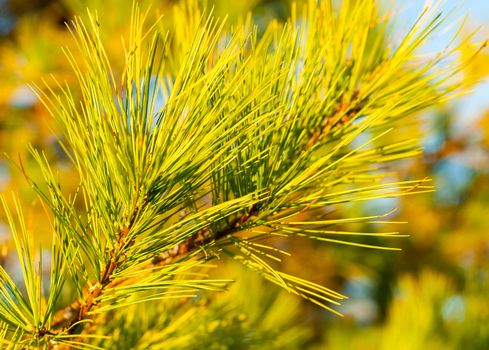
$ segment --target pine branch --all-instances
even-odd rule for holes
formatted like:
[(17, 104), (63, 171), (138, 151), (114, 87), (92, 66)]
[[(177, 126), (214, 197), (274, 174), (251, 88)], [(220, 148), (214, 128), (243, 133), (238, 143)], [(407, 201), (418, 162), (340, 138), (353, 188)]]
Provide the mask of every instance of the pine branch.
[[(120, 258), (124, 253), (116, 255), (115, 251), (122, 252), (126, 243), (125, 240), (129, 231), (133, 225), (139, 211), (137, 209), (132, 215), (127, 226), (118, 234), (118, 243), (116, 247), (111, 249), (109, 253), (109, 259), (103, 271), (101, 280), (93, 286), (85, 289), (87, 291), (84, 298), (57, 312), (52, 325), (52, 329), (67, 329), (71, 335), (76, 331), (75, 325), (88, 318), (88, 314), (96, 303), (96, 298), (100, 296), (104, 290), (111, 282), (112, 273), (119, 267), (119, 262)], [(171, 264), (187, 254), (213, 243), (217, 242), (243, 230), (243, 228), (252, 217), (258, 216), (260, 209), (260, 204), (254, 204), (244, 213), (238, 217), (232, 220), (223, 228), (214, 232), (209, 225), (173, 248), (153, 258), (150, 265), (146, 267), (153, 267)], [(306, 144), (304, 151), (305, 152), (320, 140), (326, 138), (329, 132), (339, 129), (346, 124), (351, 121), (352, 118), (358, 114), (361, 109), (356, 101), (353, 105), (355, 107), (349, 107), (345, 100), (343, 100), (337, 110), (331, 117), (325, 117), (322, 125), (321, 132), (313, 132), (312, 136)], [(352, 100), (356, 99), (357, 94), (354, 94)]]
[[(396, 249), (347, 240), (350, 236), (401, 237), (395, 232), (346, 232), (333, 230), (332, 226), (345, 223), (388, 222), (385, 215), (336, 219), (306, 217), (317, 209), (382, 198), (432, 191), (426, 180), (395, 181), (379, 170), (388, 162), (419, 155), (418, 137), (385, 139), (405, 115), (438, 102), (457, 87), (446, 82), (458, 69), (451, 66), (436, 70), (439, 56), (420, 64), (413, 53), (442, 22), (439, 14), (430, 19), (425, 13), (394, 49), (385, 48), (386, 24), (376, 17), (375, 1), (346, 2), (335, 15), (332, 2), (308, 3), (299, 22), (295, 9), (287, 24), (272, 23), (262, 34), (246, 25), (227, 33), (223, 23), (209, 18), (196, 24), (193, 39), (168, 58), (171, 42), (153, 26), (146, 32), (137, 5), (133, 11), (130, 42), (125, 52), (126, 64), (122, 74), (113, 73), (99, 34), (99, 20), (89, 16), (92, 27), (87, 29), (78, 19), (72, 25), (81, 55), (66, 51), (80, 83), (81, 105), (68, 87), (40, 96), (66, 137), (61, 143), (79, 175), (83, 211), (74, 206), (77, 194), (67, 198), (44, 155), (31, 148), (31, 152), (45, 180), (46, 188), (30, 183), (53, 213), (53, 253), (50, 296), (45, 310), (40, 306), (40, 278), (33, 267), (31, 253), (22, 255), (28, 298), (24, 298), (10, 278), (0, 269), (6, 287), (0, 286), (6, 302), (0, 305), (0, 319), (32, 336), (36, 344), (47, 340), (51, 349), (61, 346), (90, 347), (95, 318), (123, 307), (148, 301), (192, 297), (201, 290), (223, 291), (230, 281), (210, 280), (200, 272), (214, 256), (206, 253), (216, 247), (269, 281), (332, 312), (344, 295), (276, 269), (272, 263), (288, 253), (263, 243), (262, 239), (277, 234), (377, 249)], [(62, 310), (54, 310), (65, 281), (71, 278), (78, 300)], [(16, 237), (19, 252), (31, 243), (24, 229)], [(161, 92), (165, 104), (160, 109), (155, 102)], [(250, 237), (242, 237), (236, 233), (247, 230)]]

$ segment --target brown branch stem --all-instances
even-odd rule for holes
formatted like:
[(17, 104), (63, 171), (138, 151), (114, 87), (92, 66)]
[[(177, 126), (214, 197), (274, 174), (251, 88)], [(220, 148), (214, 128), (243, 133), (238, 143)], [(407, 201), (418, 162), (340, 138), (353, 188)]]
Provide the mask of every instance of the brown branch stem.
[[(89, 313), (97, 304), (96, 300), (112, 282), (112, 275), (115, 269), (119, 266), (121, 254), (115, 254), (116, 249), (112, 248), (109, 254), (109, 259), (101, 274), (100, 280), (94, 285), (86, 289), (86, 293), (82, 298), (56, 313), (51, 329), (56, 330), (66, 331), (70, 334), (75, 334), (77, 329), (76, 325), (80, 322), (89, 318)], [(210, 227), (207, 227), (199, 231), (175, 248), (156, 257), (151, 262), (152, 267), (167, 265), (197, 248), (218, 240), (241, 230), (243, 224), (258, 212), (258, 204), (250, 207), (248, 211), (238, 218), (234, 219), (227, 227), (212, 234)], [(121, 248), (125, 246), (125, 240), (134, 222), (135, 214), (128, 225), (119, 233), (118, 247)]]
[(350, 99), (344, 97), (329, 117), (325, 118), (319, 126), (310, 132), (311, 136), (304, 147), (304, 151), (306, 151), (319, 141), (324, 139), (332, 132), (345, 125), (356, 115), (360, 112), (364, 103), (358, 100), (358, 91), (355, 91)]
[(101, 276), (98, 282), (93, 285), (85, 288), (84, 296), (67, 307), (59, 311), (54, 315), (51, 330), (58, 330), (67, 331), (70, 335), (76, 332), (76, 326), (79, 322), (88, 318), (88, 314), (96, 304), (96, 300), (102, 293), (105, 288), (110, 284), (113, 272), (120, 265), (121, 261), (122, 252), (126, 244), (126, 239), (135, 222), (137, 216), (142, 206), (138, 206), (133, 212), (128, 223), (119, 233), (116, 245), (109, 251), (109, 258), (104, 268), (101, 272)]
[(256, 216), (259, 211), (259, 206), (255, 204), (248, 209), (248, 211), (241, 216), (231, 221), (227, 227), (217, 231), (213, 235), (209, 226), (201, 230), (173, 249), (165, 252), (155, 257), (151, 262), (153, 266), (160, 266), (170, 264), (180, 257), (190, 252), (196, 248), (202, 247), (214, 241), (220, 240), (234, 233), (241, 231), (243, 224), (249, 221), (252, 216)]

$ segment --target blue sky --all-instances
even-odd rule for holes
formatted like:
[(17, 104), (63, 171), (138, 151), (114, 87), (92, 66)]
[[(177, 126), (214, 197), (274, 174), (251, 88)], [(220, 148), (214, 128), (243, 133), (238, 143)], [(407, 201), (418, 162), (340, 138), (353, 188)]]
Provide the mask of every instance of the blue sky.
[[(489, 39), (489, 0), (445, 0), (440, 8), (445, 13), (455, 10), (450, 21), (445, 24), (449, 27), (454, 21), (462, 19), (467, 14), (468, 18), (467, 28), (471, 29), (475, 29), (480, 26), (479, 32), (476, 38), (482, 42), (485, 39)], [(459, 119), (459, 126), (462, 127), (472, 122), (477, 118), (481, 116), (481, 111), (489, 111), (489, 78), (484, 81), (475, 88), (473, 92), (453, 102), (453, 108)], [(402, 12), (398, 19), (406, 24), (412, 23), (420, 12), (425, 2), (424, 0), (395, 0), (396, 6), (402, 8)], [(450, 37), (450, 33), (454, 33), (455, 28), (452, 28), (443, 34), (433, 38), (433, 39), (426, 48), (427, 51), (436, 51), (443, 47), (445, 42)], [(384, 0), (388, 3), (392, 3), (392, 0)], [(436, 0), (431, 1), (436, 3)]]
[[(431, 40), (423, 51), (428, 52), (436, 52), (443, 49), (445, 45), (455, 33), (462, 18), (468, 15), (467, 32), (480, 28), (475, 40), (480, 42), (489, 39), (489, 0), (445, 0), (440, 8), (445, 14), (453, 10), (453, 14), (444, 25), (448, 30), (442, 31)], [(477, 85), (472, 92), (449, 103), (449, 108), (452, 112), (451, 115), (455, 117), (452, 132), (456, 134), (467, 132), (475, 138), (479, 137), (476, 122), (485, 112), (489, 111), (489, 79), (486, 79)], [(474, 169), (462, 159), (452, 157), (442, 161), (437, 165), (434, 175), (435, 183), (438, 190), (435, 194), (435, 198), (442, 203), (457, 203), (460, 193), (464, 193), (464, 189), (470, 182), (474, 174)], [(408, 25), (414, 21), (422, 9), (425, 1), (421, 0), (395, 0), (397, 5), (403, 8), (398, 19), (401, 23), (401, 31), (405, 30), (404, 25)], [(426, 142), (435, 135), (434, 133), (429, 133)], [(384, 0), (391, 3), (393, 0)]]

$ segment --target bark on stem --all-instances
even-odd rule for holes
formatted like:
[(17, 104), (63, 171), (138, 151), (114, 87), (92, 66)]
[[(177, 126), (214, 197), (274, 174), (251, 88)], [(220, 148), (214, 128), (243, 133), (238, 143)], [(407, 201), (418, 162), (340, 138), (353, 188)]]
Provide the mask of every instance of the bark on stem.
[(65, 330), (70, 334), (76, 334), (76, 324), (83, 320), (88, 318), (88, 314), (96, 304), (96, 298), (100, 296), (105, 288), (110, 284), (113, 272), (119, 266), (123, 250), (126, 244), (126, 239), (128, 234), (133, 226), (141, 207), (139, 206), (134, 211), (127, 225), (122, 229), (118, 235), (116, 246), (111, 249), (109, 253), (109, 258), (101, 274), (100, 280), (94, 285), (86, 288), (85, 295), (79, 300), (73, 303), (69, 306), (59, 311), (54, 315), (51, 329), (55, 331), (60, 329)]

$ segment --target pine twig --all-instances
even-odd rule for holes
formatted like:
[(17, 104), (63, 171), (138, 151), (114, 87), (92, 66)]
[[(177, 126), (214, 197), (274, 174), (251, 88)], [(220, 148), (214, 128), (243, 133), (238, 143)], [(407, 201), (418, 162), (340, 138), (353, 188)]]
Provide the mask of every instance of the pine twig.
[[(89, 317), (89, 313), (97, 303), (96, 300), (111, 283), (111, 276), (120, 263), (119, 259), (122, 254), (115, 254), (115, 248), (112, 248), (109, 254), (109, 259), (102, 273), (101, 279), (94, 285), (86, 289), (87, 293), (82, 299), (57, 312), (52, 325), (52, 329), (65, 329), (72, 335), (76, 330), (76, 325)], [(224, 228), (213, 233), (211, 227), (207, 226), (190, 237), (184, 242), (167, 251), (153, 258), (149, 265), (153, 267), (168, 265), (196, 249), (220, 240), (242, 230), (244, 225), (254, 216), (258, 215), (260, 208), (260, 204), (255, 204), (248, 209), (243, 215), (234, 219)], [(330, 132), (348, 123), (361, 109), (361, 105), (349, 106), (344, 98), (335, 112), (331, 116), (324, 119), (319, 131), (313, 132), (311, 137), (306, 144), (304, 151), (309, 149), (315, 144), (326, 138)], [(117, 246), (119, 249), (125, 246), (125, 239), (133, 225), (139, 211), (135, 210), (127, 226), (120, 232)], [(353, 96), (350, 101), (355, 101), (359, 95), (357, 91)]]

